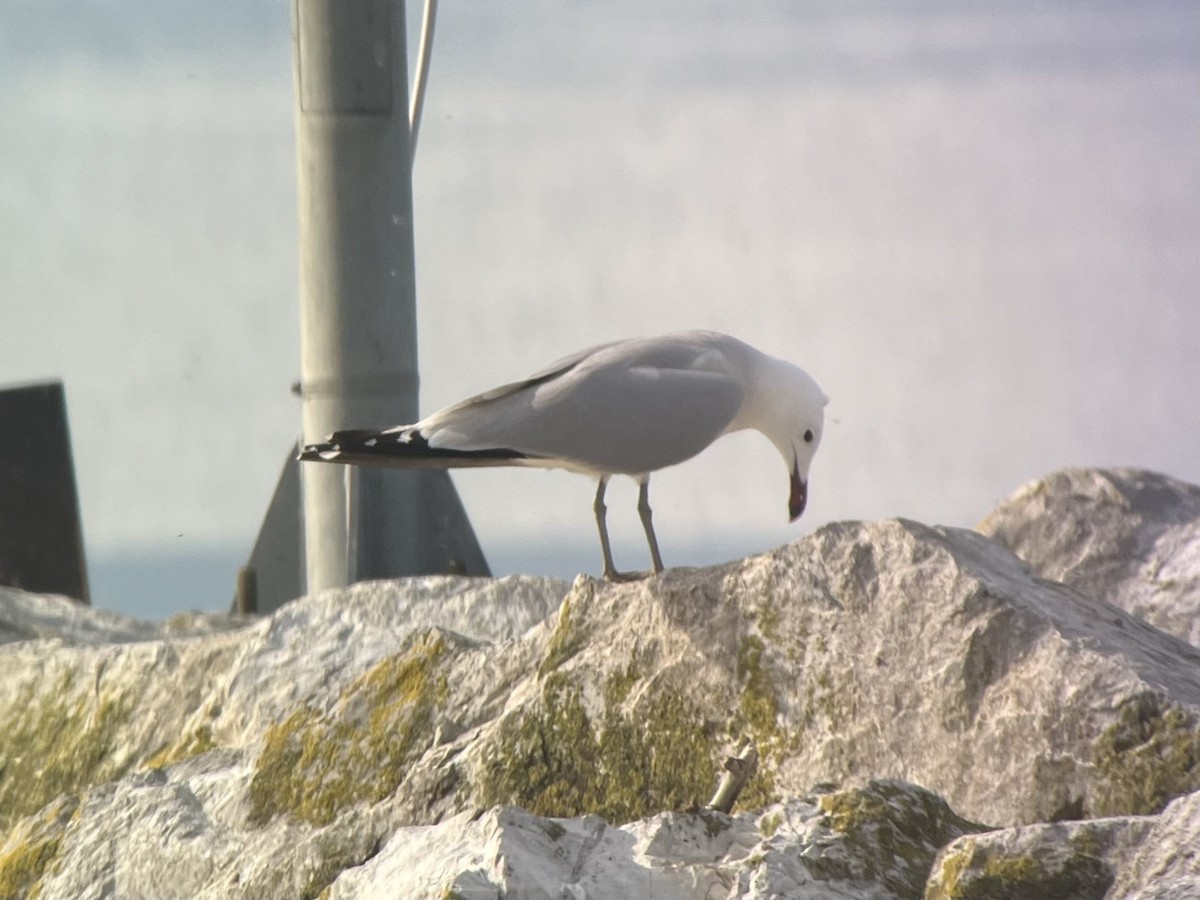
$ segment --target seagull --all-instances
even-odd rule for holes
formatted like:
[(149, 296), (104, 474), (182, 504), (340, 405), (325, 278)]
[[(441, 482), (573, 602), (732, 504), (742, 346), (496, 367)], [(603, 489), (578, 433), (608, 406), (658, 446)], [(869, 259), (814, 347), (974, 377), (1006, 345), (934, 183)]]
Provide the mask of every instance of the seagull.
[(639, 484), (638, 510), (656, 575), (664, 569), (653, 525), (647, 487), (652, 473), (695, 456), (725, 433), (756, 428), (772, 442), (784, 460), (789, 480), (788, 517), (794, 522), (807, 506), (809, 466), (821, 441), (827, 397), (804, 369), (763, 353), (736, 338), (710, 331), (690, 331), (662, 336), (627, 339), (599, 345), (565, 357), (522, 380), (498, 387), (436, 412), (418, 422), (381, 429), (338, 430), (321, 443), (305, 446), (298, 455), (302, 461), (414, 468), (455, 468), (512, 466), (560, 468), (599, 479), (593, 506), (607, 580), (629, 580), (642, 574), (618, 572), (613, 562), (606, 522), (605, 490), (612, 475), (629, 475)]

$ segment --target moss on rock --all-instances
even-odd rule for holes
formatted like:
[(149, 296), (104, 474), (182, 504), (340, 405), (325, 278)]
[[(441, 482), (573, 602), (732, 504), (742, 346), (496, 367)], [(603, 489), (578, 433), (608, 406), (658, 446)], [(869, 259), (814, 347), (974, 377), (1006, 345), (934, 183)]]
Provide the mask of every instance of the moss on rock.
[(174, 742), (168, 744), (146, 760), (144, 765), (148, 768), (163, 768), (209, 751), (216, 747), (211, 727), (206, 724), (197, 726), (186, 733)]
[(736, 676), (742, 687), (739, 710), (743, 724), (760, 740), (773, 740), (779, 736), (778, 724), (779, 704), (763, 665), (765, 646), (761, 639), (753, 635), (743, 638), (737, 659)]
[(1060, 859), (1044, 859), (1025, 853), (1008, 853), (968, 838), (958, 843), (943, 856), (939, 869), (933, 873), (925, 893), (925, 900), (983, 900), (1051, 898), (1062, 900), (1101, 900), (1113, 883), (1113, 874), (1101, 859), (1085, 854), (1072, 854)]
[(754, 616), (760, 633), (768, 640), (777, 643), (780, 639), (780, 628), (783, 617), (775, 598), (777, 589), (774, 577), (771, 577), (755, 610)]
[(120, 735), (130, 719), (131, 704), (125, 696), (106, 689), (103, 684), (84, 690), (77, 689), (71, 673), (63, 673), (52, 686), (26, 687), (4, 714), (6, 727), (0, 730), (0, 830), (19, 818), (34, 812), (61, 795), (78, 793), (89, 786), (118, 778), (134, 763), (117, 752)]
[(768, 650), (762, 639), (755, 635), (747, 635), (742, 639), (737, 657), (735, 674), (740, 688), (737, 711), (731, 729), (735, 735), (740, 734), (753, 740), (759, 755), (758, 771), (739, 796), (739, 807), (749, 809), (763, 808), (780, 799), (775, 786), (775, 769), (790, 747), (790, 737), (787, 730), (779, 725), (780, 701), (771, 681), (765, 658)]
[(432, 724), (435, 705), (446, 697), (446, 678), (437, 670), (447, 651), (447, 639), (435, 630), (414, 638), (403, 653), (382, 661), (346, 687), (329, 713), (308, 705), (268, 729), (249, 790), (251, 823), (263, 824), (281, 813), (319, 826), (333, 821), (341, 811), (363, 802), (373, 804), (391, 795), (406, 777), (409, 764), (428, 748), (433, 732)]
[(52, 868), (60, 853), (65, 826), (78, 807), (77, 799), (72, 796), (61, 798), (38, 815), (21, 823), (5, 844), (0, 844), (0, 897), (34, 900), (40, 896), (42, 878)]
[[(846, 858), (816, 857), (813, 863), (840, 864), (834, 872), (813, 871), (819, 877), (852, 877), (876, 880), (898, 896), (919, 897), (939, 848), (961, 835), (986, 829), (955, 814), (941, 798), (916, 786), (898, 781), (875, 780), (865, 786), (821, 795), (817, 801), (830, 829), (841, 836), (848, 851)], [(854, 861), (855, 872), (842, 871)]]
[(665, 810), (678, 809), (705, 802), (713, 789), (716, 745), (700, 710), (678, 690), (667, 686), (643, 692), (632, 709), (624, 710), (621, 705), (631, 686), (629, 668), (610, 677), (605, 685), (603, 710), (595, 718), (587, 711), (580, 686), (560, 672), (546, 677), (536, 708), (513, 715), (502, 725), (490, 759), (480, 772), (478, 790), (483, 805), (516, 804), (539, 816), (558, 817), (597, 814), (617, 824)]
[(1155, 694), (1146, 693), (1128, 699), (1121, 704), (1116, 721), (1103, 731), (1093, 746), (1093, 763), (1097, 777), (1089, 805), (1089, 815), (1096, 816), (1152, 814), (1158, 812), (1172, 799), (1200, 788), (1200, 730), (1195, 717)]
[(606, 710), (616, 710), (626, 701), (637, 682), (642, 676), (644, 661), (642, 652), (636, 646), (633, 653), (624, 669), (613, 673), (606, 679), (604, 686), (604, 701)]
[(784, 821), (784, 815), (781, 811), (777, 811), (763, 817), (759, 822), (759, 831), (763, 838), (771, 838), (779, 829)]
[(26, 897), (31, 899), (40, 896), (40, 882), (45, 869), (58, 855), (62, 838), (55, 837), (36, 842), (19, 844), (8, 853), (0, 857), (0, 896), (12, 898)]
[(344, 835), (334, 836), (347, 842), (341, 843), (337, 840), (326, 841), (314, 848), (314, 855), (305, 861), (304, 882), (298, 893), (299, 900), (320, 900), (330, 895), (332, 885), (342, 872), (362, 865), (378, 848), (365, 852), (351, 840), (346, 840)]
[(539, 667), (539, 675), (546, 675), (554, 671), (583, 648), (585, 641), (585, 635), (580, 626), (581, 625), (579, 613), (573, 609), (570, 595), (562, 600), (555, 630), (550, 639), (545, 656)]

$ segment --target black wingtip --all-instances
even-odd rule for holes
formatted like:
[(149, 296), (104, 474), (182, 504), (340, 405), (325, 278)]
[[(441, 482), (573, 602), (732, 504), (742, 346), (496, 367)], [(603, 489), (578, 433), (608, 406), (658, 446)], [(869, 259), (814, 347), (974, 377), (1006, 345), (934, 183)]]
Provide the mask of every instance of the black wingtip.
[(530, 458), (525, 454), (506, 448), (500, 448), (469, 451), (430, 447), (426, 438), (416, 430), (381, 432), (362, 430), (337, 431), (324, 442), (304, 446), (298, 451), (297, 460), (305, 461), (342, 463), (410, 468), (448, 468), (513, 465)]
[(323, 442), (302, 446), (296, 458), (301, 461), (334, 462), (343, 462), (360, 461), (363, 456), (371, 456), (375, 454), (382, 437), (380, 432), (366, 429), (353, 429), (334, 432)]
[(336, 452), (338, 449), (336, 445), (327, 442), (323, 443), (304, 446), (299, 450), (296, 459), (302, 461), (323, 461), (322, 453)]

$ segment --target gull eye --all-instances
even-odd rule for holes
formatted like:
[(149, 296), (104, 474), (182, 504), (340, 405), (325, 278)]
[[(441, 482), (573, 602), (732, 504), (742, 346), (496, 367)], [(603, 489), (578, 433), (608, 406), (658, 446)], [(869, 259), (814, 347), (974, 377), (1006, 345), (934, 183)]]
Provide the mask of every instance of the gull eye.
[(805, 442), (810, 443), (813, 441), (814, 437), (813, 430), (809, 429), (805, 431), (803, 438), (804, 437)]

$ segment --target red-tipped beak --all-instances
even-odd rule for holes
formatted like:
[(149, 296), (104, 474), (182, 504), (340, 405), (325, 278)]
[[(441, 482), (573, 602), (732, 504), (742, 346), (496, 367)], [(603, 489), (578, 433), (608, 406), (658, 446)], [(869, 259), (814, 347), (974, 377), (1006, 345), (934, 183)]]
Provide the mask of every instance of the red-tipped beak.
[(799, 476), (798, 467), (794, 467), (790, 477), (789, 516), (789, 522), (793, 522), (800, 517), (806, 507), (807, 499), (807, 485)]

